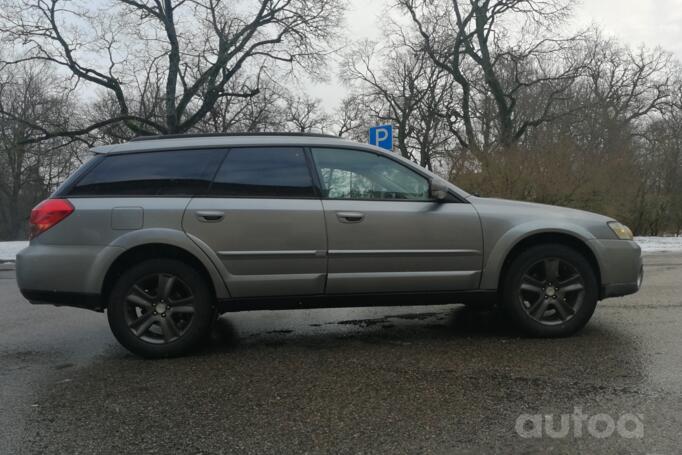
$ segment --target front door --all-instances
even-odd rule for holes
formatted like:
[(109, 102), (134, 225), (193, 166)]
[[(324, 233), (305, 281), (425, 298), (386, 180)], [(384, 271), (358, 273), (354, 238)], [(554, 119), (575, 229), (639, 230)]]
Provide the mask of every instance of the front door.
[(477, 213), (470, 204), (456, 200), (439, 202), (430, 199), (428, 179), (398, 161), (382, 155), (364, 151), (348, 149), (312, 148), (312, 155), (319, 175), (328, 234), (328, 272), (326, 292), (330, 294), (356, 293), (471, 290), (478, 287), (482, 265), (482, 233)]
[(206, 197), (195, 197), (186, 209), (182, 225), (187, 233), (197, 237), (215, 251), (224, 265), (228, 289), (233, 297), (255, 297), (285, 295), (323, 294), (326, 270), (326, 241), (325, 224), (321, 202), (315, 193), (312, 179), (303, 149), (295, 147), (245, 147), (230, 149)]

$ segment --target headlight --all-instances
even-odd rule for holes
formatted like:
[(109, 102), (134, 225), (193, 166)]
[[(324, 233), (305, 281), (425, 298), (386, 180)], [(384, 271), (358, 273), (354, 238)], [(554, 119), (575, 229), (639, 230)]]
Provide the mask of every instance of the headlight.
[(633, 240), (633, 234), (631, 230), (626, 226), (618, 222), (613, 222), (609, 222), (608, 224), (611, 229), (616, 235), (619, 239), (626, 240)]

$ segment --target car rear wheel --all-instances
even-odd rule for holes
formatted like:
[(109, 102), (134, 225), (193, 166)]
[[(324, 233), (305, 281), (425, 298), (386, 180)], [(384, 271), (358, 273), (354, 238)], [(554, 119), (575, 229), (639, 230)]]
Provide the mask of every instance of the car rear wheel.
[(170, 357), (186, 354), (196, 347), (209, 333), (215, 314), (213, 298), (203, 277), (193, 268), (180, 261), (169, 259), (152, 259), (141, 263), (124, 272), (115, 283), (110, 294), (108, 306), (108, 318), (111, 329), (118, 341), (131, 352), (144, 357)]
[(593, 268), (583, 255), (573, 249), (563, 245), (539, 245), (531, 248), (517, 256), (510, 265), (503, 286), (503, 306), (514, 322), (526, 333), (532, 336), (549, 337), (558, 337), (571, 335), (585, 326), (594, 312), (598, 299), (598, 283)]

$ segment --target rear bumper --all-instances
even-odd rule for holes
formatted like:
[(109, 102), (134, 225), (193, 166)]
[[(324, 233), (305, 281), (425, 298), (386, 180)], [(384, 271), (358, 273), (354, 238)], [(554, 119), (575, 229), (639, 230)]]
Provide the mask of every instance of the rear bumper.
[(33, 304), (43, 304), (81, 308), (102, 311), (104, 306), (100, 298), (103, 272), (107, 269), (101, 265), (110, 263), (123, 250), (113, 247), (58, 245), (50, 245), (32, 242), (29, 246), (18, 253), (16, 259), (16, 279), (23, 296)]
[(61, 245), (54, 245), (42, 244), (34, 241), (29, 246), (18, 253), (16, 257), (16, 277), (19, 288), (32, 292), (44, 292), (48, 297), (51, 293), (62, 294), (100, 294), (104, 277), (109, 265), (124, 250), (116, 247)]
[(59, 306), (67, 306), (86, 309), (101, 312), (105, 309), (99, 294), (76, 293), (59, 291), (44, 291), (20, 289), (23, 296), (32, 304), (38, 305), (43, 304)]

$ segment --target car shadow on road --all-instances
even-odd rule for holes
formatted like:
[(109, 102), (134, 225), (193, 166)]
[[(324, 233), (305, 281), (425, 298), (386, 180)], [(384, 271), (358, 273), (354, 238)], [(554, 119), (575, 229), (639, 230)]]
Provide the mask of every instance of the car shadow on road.
[[(282, 324), (278, 322), (278, 312), (262, 312), (257, 317), (252, 314), (245, 320), (241, 315), (227, 314), (219, 318), (214, 327), (210, 341), (202, 353), (209, 354), (238, 349), (247, 349), (262, 346), (286, 346), (327, 347), (353, 341), (374, 344), (403, 344), (474, 338), (497, 339), (522, 338), (523, 334), (514, 328), (504, 313), (496, 309), (472, 308), (460, 305), (450, 305), (441, 307), (429, 307), (427, 312), (418, 307), (415, 311), (406, 311), (401, 307), (387, 308), (380, 317), (325, 319), (324, 313), (315, 315), (314, 322)], [(325, 310), (312, 310), (320, 313)]]

